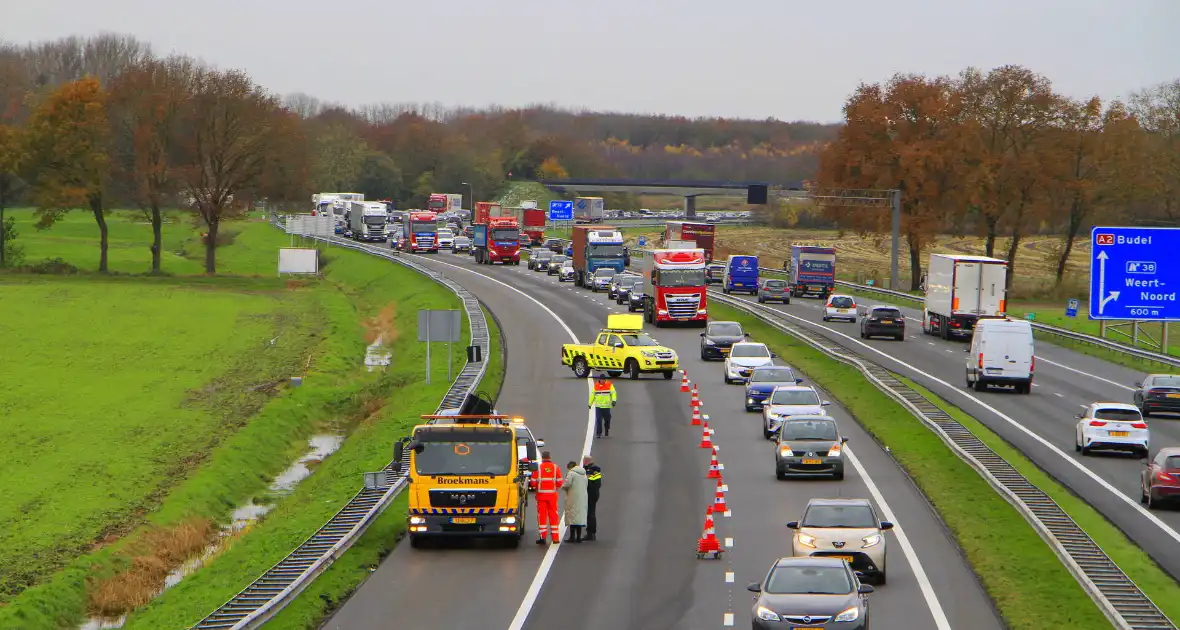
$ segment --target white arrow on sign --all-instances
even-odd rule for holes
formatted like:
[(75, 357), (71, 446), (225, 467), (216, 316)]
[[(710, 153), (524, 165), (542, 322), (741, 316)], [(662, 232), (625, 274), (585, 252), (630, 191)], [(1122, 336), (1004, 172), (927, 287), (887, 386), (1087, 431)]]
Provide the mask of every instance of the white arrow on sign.
[[(1105, 292), (1105, 269), (1108, 256), (1105, 251), (1101, 251), (1097, 257), (1100, 263), (1099, 294), (1100, 298)], [(1107, 297), (1101, 298), (1099, 305), (1099, 314), (1103, 314), (1105, 306), (1112, 301), (1116, 301), (1120, 294), (1120, 291), (1112, 291)]]

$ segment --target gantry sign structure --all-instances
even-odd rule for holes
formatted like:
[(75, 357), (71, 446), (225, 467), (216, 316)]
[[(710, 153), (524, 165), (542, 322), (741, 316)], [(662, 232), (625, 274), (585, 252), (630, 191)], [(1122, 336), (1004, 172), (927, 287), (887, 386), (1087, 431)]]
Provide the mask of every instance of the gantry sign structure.
[(690, 219), (696, 218), (696, 196), (739, 196), (744, 194), (749, 204), (765, 204), (769, 197), (810, 199), (822, 207), (887, 208), (891, 210), (891, 260), (890, 289), (900, 290), (899, 273), (901, 201), (899, 189), (812, 188), (801, 182), (782, 184), (758, 182), (671, 180), (576, 179), (540, 180), (541, 184), (555, 192), (580, 194), (596, 192), (617, 192), (638, 195), (663, 195), (683, 197), (686, 217)]

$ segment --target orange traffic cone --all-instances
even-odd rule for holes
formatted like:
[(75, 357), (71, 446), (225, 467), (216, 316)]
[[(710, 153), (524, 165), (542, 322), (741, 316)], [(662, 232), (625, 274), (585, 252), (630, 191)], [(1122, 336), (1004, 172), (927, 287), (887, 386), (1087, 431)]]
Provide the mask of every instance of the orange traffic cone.
[(718, 473), (716, 485), (716, 491), (722, 493), (728, 492), (728, 487), (724, 480), (723, 476)]
[(698, 541), (697, 554), (698, 558), (704, 558), (707, 554), (712, 554), (714, 558), (719, 558), (723, 551), (717, 538), (715, 532), (713, 517), (713, 507), (707, 507), (702, 536)]
[(718, 447), (714, 446), (712, 450), (710, 466), (707, 478), (712, 478), (721, 479), (721, 470), (723, 469), (723, 465), (719, 463), (717, 456)]
[(700, 409), (699, 407), (693, 407), (692, 410), (692, 418), (691, 425), (696, 426), (702, 426), (702, 423)]
[(692, 396), (691, 400), (690, 405), (695, 408), (701, 406), (697, 385), (696, 387), (695, 383), (692, 387)]
[(680, 387), (680, 391), (683, 393), (688, 393), (690, 390), (689, 385), (689, 381), (686, 374), (682, 370), (682, 379)]
[(712, 448), (713, 445), (711, 437), (712, 431), (709, 427), (707, 421), (703, 424), (702, 437), (700, 444), (700, 448)]
[(725, 495), (722, 489), (723, 487), (722, 480), (718, 478), (718, 485), (715, 494), (713, 509), (713, 513), (721, 513), (728, 517), (730, 514), (727, 507)]

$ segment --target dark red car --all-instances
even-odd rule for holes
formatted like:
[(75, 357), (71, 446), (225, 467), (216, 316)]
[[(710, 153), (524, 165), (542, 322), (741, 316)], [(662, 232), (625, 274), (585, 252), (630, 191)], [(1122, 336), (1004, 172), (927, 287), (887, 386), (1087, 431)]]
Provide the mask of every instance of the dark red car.
[(1161, 449), (1152, 460), (1145, 460), (1146, 464), (1141, 474), (1141, 500), (1149, 509), (1153, 509), (1166, 502), (1180, 501), (1180, 447), (1170, 447)]

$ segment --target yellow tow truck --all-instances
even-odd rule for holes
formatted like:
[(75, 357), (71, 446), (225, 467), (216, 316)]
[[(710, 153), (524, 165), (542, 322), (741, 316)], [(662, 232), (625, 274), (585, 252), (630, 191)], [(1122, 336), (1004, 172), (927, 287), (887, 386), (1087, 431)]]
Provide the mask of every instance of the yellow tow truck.
[(531, 463), (521, 450), (533, 437), (523, 428), (522, 419), (496, 414), (447, 414), (422, 416), (424, 423), (414, 427), (410, 437), (398, 441), (394, 448), (394, 471), (405, 473), (408, 483), (408, 532), (411, 546), (417, 548), (427, 539), (443, 537), (484, 537), (501, 539), (507, 547), (518, 547), (524, 531)]
[(601, 330), (592, 344), (563, 344), (561, 353), (562, 364), (571, 368), (577, 378), (588, 378), (594, 369), (607, 372), (612, 378), (624, 374), (635, 380), (645, 373), (662, 373), (665, 379), (671, 379), (678, 368), (678, 356), (672, 349), (662, 346), (642, 330), (643, 316), (639, 314), (613, 314), (608, 316), (607, 327)]

